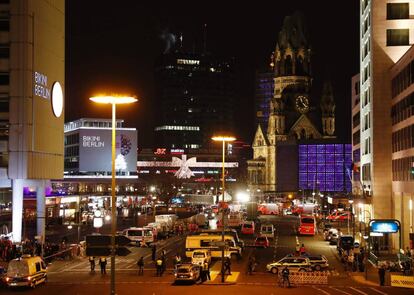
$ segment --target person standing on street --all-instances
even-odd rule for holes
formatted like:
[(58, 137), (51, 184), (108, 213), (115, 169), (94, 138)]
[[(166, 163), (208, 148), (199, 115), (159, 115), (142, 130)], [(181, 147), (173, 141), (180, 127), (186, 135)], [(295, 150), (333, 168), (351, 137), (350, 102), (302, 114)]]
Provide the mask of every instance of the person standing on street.
[(228, 273), (228, 275), (231, 275), (231, 262), (229, 257), (227, 257), (224, 264), (224, 274)]
[(210, 267), (209, 263), (205, 261), (204, 264), (205, 273), (206, 277), (206, 280), (211, 280), (210, 271)]
[(107, 262), (106, 257), (102, 257), (99, 259), (100, 269), (101, 267), (101, 272), (102, 276), (104, 274), (106, 274), (106, 268)]
[(141, 258), (137, 261), (138, 271), (138, 275), (143, 275), (144, 267), (144, 258), (142, 255)]
[(282, 271), (283, 286), (284, 285), (286, 281), (287, 282), (289, 289), (291, 286), (290, 287), (290, 282), (289, 278), (290, 272), (286, 265), (285, 267)]
[(163, 253), (161, 257), (162, 263), (162, 275), (166, 270), (167, 258), (166, 254), (167, 253), (163, 251)]
[(156, 261), (156, 275), (158, 276), (162, 276), (162, 269), (163, 265), (162, 267), (163, 262), (160, 256)]
[(181, 255), (180, 257), (179, 253), (177, 253), (174, 258), (173, 262), (174, 266), (174, 269), (178, 268), (177, 267), (181, 262)]
[(306, 252), (306, 250), (304, 245), (302, 242), (302, 246), (300, 248), (300, 255), (304, 255)]
[(95, 258), (91, 256), (89, 256), (90, 268), (91, 272), (95, 270)]
[(385, 268), (382, 264), (382, 267), (381, 265), (378, 271), (380, 283), (380, 286), (384, 286), (385, 280)]

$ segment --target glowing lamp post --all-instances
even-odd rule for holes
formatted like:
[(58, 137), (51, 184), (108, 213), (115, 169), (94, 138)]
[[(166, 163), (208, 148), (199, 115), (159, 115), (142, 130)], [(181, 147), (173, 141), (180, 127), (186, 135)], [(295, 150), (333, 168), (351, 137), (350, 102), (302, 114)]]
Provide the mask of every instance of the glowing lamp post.
[[(230, 142), (236, 140), (236, 138), (231, 136), (216, 136), (211, 138), (214, 141), (221, 141), (222, 143), (222, 202), (224, 206), (225, 196), (225, 144), (226, 142)], [(224, 282), (224, 232), (225, 234), (224, 227), (224, 208), (221, 208), (222, 218), (222, 246), (221, 277), (221, 281)]]
[(136, 102), (138, 100), (134, 97), (126, 96), (97, 96), (89, 98), (90, 100), (97, 103), (106, 104), (112, 104), (112, 156), (111, 165), (112, 169), (111, 176), (111, 214), (112, 218), (111, 227), (111, 285), (110, 295), (115, 295), (115, 256), (116, 254), (115, 241), (117, 221), (116, 214), (116, 191), (115, 176), (116, 172), (115, 167), (115, 156), (116, 134), (116, 104), (128, 104)]

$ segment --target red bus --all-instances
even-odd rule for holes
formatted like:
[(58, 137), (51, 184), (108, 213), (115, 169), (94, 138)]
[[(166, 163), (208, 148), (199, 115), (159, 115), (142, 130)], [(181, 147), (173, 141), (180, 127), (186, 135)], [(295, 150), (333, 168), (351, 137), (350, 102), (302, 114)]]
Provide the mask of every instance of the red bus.
[(298, 231), (300, 235), (315, 235), (316, 231), (316, 221), (314, 216), (312, 215), (301, 215), (300, 220), (300, 225)]

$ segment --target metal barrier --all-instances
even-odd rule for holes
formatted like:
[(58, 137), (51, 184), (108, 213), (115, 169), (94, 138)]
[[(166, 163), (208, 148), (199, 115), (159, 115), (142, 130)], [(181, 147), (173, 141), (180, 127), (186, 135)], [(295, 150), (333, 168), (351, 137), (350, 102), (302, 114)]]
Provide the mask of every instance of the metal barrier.
[(411, 276), (392, 275), (391, 276), (391, 286), (396, 287), (410, 288), (414, 288), (414, 278)]
[(48, 256), (47, 256), (42, 259), (47, 262), (52, 260), (56, 258), (67, 259), (65, 258), (71, 259), (75, 256), (74, 253), (75, 249), (77, 252), (77, 247), (73, 246), (71, 246), (71, 247)]
[(325, 271), (315, 271), (311, 272), (291, 272), (289, 276), (290, 283), (294, 285), (327, 285), (328, 283), (328, 278), (329, 272)]

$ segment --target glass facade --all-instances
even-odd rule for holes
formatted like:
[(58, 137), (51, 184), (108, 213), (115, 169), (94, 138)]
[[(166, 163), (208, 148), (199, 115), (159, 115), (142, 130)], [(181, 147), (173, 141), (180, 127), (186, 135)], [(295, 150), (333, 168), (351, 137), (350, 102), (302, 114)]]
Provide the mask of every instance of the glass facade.
[(299, 147), (299, 189), (309, 189), (330, 192), (350, 192), (352, 188), (350, 177), (352, 161), (352, 148), (351, 144), (301, 144)]

